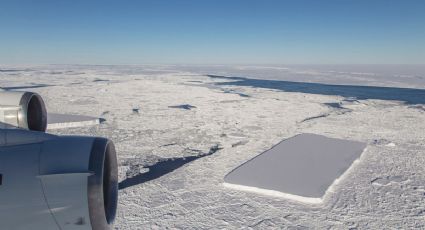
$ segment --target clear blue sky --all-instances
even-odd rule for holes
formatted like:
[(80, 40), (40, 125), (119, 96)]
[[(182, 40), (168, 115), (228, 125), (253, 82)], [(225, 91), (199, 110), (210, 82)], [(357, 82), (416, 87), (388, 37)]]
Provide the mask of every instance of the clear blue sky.
[(299, 0), (286, 1), (254, 0), (143, 0), (135, 1), (117, 0), (113, 1), (75, 0), (35, 0), (31, 1), (9, 0), (0, 0), (0, 64), (43, 64), (47, 63), (86, 64), (152, 64), (156, 63), (175, 64), (349, 64), (425, 64), (425, 0), (313, 0), (309, 1)]

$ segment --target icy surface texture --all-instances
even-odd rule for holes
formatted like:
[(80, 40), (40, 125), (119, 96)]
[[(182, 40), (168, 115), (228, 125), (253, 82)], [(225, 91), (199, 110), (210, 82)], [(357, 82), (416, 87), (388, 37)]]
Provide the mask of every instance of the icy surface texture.
[[(252, 67), (234, 68), (219, 66), (205, 68), (201, 71), (195, 67), (155, 66), (2, 66), (1, 69), (14, 69), (23, 71), (0, 72), (0, 87), (35, 91), (44, 97), (49, 113), (80, 114), (105, 119), (100, 125), (51, 130), (52, 133), (103, 136), (111, 138), (115, 143), (120, 163), (119, 170), (121, 181), (130, 181), (139, 174), (145, 183), (135, 183), (119, 191), (119, 205), (115, 228), (120, 230), (151, 229), (394, 229), (425, 229), (425, 112), (423, 104), (408, 104), (404, 101), (347, 97), (331, 93), (325, 95), (276, 89), (276, 83), (267, 79), (279, 80), (324, 83), (355, 84), (383, 86), (425, 88), (425, 72), (407, 73), (397, 72), (387, 73), (391, 68), (373, 75), (373, 70), (354, 67), (350, 70), (330, 68), (331, 72), (317, 74), (308, 68), (303, 72), (300, 66), (295, 75), (287, 73), (295, 70)], [(354, 170), (348, 170), (344, 177), (324, 199), (320, 204), (304, 204), (286, 199), (239, 191), (222, 186), (225, 177), (230, 171), (280, 142), (299, 133), (312, 133), (329, 137), (362, 142), (369, 144)], [(187, 163), (155, 179), (147, 181), (143, 176), (151, 166), (164, 164), (172, 159)], [(236, 80), (205, 77), (205, 74), (225, 75), (233, 71), (242, 77), (257, 77), (265, 80), (255, 87), (248, 81), (232, 84)], [(189, 110), (168, 107), (186, 104), (197, 107)], [(194, 157), (208, 153), (219, 148), (215, 153), (189, 162)], [(345, 109), (330, 106), (325, 103), (337, 103)], [(356, 88), (350, 88), (349, 94), (354, 96)], [(132, 112), (135, 107), (139, 113)]]

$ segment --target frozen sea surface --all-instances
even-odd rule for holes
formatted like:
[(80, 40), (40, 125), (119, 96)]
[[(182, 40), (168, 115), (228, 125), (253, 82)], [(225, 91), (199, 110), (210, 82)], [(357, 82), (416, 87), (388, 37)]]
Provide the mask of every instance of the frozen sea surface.
[[(382, 71), (361, 67), (320, 67), (203, 66), (67, 66), (42, 66), (0, 66), (0, 87), (10, 90), (32, 90), (42, 95), (50, 113), (80, 114), (104, 119), (100, 125), (49, 130), (57, 134), (99, 135), (113, 139), (118, 153), (120, 182), (118, 214), (115, 229), (352, 229), (425, 229), (425, 107), (423, 103), (424, 71), (407, 67), (387, 68), (381, 66)], [(348, 171), (319, 204), (306, 204), (283, 198), (240, 191), (223, 186), (224, 177), (235, 168), (285, 139), (301, 133), (309, 133), (365, 143), (367, 147), (360, 160), (353, 169)], [(172, 108), (179, 105), (190, 105), (197, 108), (186, 109)], [(205, 75), (218, 75), (224, 78), (213, 78)]]

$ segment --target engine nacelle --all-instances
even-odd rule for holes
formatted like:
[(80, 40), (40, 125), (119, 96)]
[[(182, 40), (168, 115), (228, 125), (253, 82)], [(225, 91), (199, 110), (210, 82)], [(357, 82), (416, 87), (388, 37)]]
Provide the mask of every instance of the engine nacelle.
[(28, 229), (37, 230), (60, 229), (86, 229), (103, 230), (110, 229), (116, 213), (118, 193), (117, 159), (113, 143), (105, 138), (73, 136), (59, 136), (19, 129), (2, 129), (0, 133), (0, 229)]
[(38, 94), (29, 92), (20, 92), (0, 91), (0, 229), (28, 230), (71, 229), (104, 230), (111, 229), (116, 213), (118, 194), (117, 159), (114, 144), (106, 138), (74, 136), (58, 136), (45, 133), (47, 122), (47, 114), (43, 100)]
[(45, 131), (47, 127), (47, 114), (46, 110), (45, 105), (42, 98), (38, 94), (30, 92), (10, 91), (0, 91), (0, 128), (4, 128), (17, 127), (37, 131)]

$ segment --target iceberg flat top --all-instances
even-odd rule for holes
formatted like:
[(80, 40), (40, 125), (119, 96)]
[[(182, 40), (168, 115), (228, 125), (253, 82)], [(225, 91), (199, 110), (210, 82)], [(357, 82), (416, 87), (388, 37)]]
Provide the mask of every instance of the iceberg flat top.
[(224, 178), (226, 183), (277, 191), (288, 194), (309, 198), (321, 198), (334, 181), (342, 175), (362, 153), (366, 145), (360, 142), (325, 137), (320, 135), (310, 134), (301, 134), (294, 137), (284, 140), (265, 152), (257, 156), (235, 169)]

